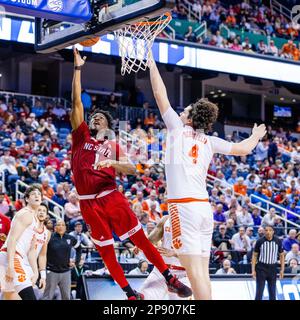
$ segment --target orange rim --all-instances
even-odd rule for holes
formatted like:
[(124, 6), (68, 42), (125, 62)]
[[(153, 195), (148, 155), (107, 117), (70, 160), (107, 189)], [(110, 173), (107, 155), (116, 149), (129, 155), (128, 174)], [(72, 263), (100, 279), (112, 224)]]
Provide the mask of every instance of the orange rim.
[(167, 17), (165, 18), (167, 19), (156, 21), (144, 21), (135, 23), (131, 26), (143, 26), (148, 25), (146, 26), (159, 25), (165, 23), (166, 20), (169, 21), (172, 19), (171, 13), (170, 12), (166, 12), (163, 16)]

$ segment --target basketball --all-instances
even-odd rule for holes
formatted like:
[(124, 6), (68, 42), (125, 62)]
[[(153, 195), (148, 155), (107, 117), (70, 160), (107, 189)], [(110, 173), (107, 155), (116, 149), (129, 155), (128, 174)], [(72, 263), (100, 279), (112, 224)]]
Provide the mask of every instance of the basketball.
[(95, 38), (88, 39), (81, 42), (79, 44), (85, 47), (90, 47), (96, 44), (100, 39), (100, 37), (93, 37)]

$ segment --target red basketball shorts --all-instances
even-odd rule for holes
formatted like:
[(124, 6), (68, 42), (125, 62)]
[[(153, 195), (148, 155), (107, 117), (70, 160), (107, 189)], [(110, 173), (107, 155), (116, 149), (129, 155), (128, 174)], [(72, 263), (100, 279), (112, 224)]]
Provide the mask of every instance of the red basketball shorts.
[(82, 215), (87, 225), (89, 225), (91, 229), (91, 237), (95, 244), (99, 245), (101, 247), (113, 244), (114, 242), (112, 233), (114, 232), (120, 239), (122, 241), (128, 238), (141, 229), (141, 225), (133, 211), (131, 210), (127, 199), (119, 191), (114, 191), (102, 197), (95, 198), (95, 195), (91, 195), (92, 199), (85, 199), (90, 196), (80, 196), (80, 206)]

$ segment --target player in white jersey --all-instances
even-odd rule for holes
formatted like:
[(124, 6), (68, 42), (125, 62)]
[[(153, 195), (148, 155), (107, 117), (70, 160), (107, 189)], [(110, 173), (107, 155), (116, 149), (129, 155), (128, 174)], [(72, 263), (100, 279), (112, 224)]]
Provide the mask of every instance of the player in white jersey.
[(35, 242), (35, 250), (36, 256), (38, 260), (38, 265), (40, 276), (39, 289), (44, 290), (46, 286), (46, 274), (47, 252), (47, 247), (51, 236), (51, 232), (46, 228), (45, 223), (46, 219), (48, 215), (48, 207), (45, 203), (41, 203), (37, 210), (37, 215), (38, 223), (34, 240)]
[(34, 245), (35, 244), (34, 240), (38, 223), (36, 215), (37, 210), (41, 203), (42, 197), (41, 187), (38, 185), (32, 185), (26, 189), (24, 196), (26, 207), (17, 212), (12, 221), (11, 228), (6, 241), (1, 250), (0, 255), (0, 276), (1, 290), (3, 293), (3, 298), (6, 300), (10, 300), (15, 298), (15, 293), (18, 293), (22, 300), (36, 300), (33, 290), (33, 286), (38, 278), (38, 273), (36, 255)]
[(186, 270), (196, 300), (201, 299), (206, 300), (211, 299), (211, 286), (209, 276), (209, 260), (212, 234), (213, 230), (213, 216), (206, 189), (206, 177), (208, 168), (214, 153), (241, 156), (251, 153), (259, 141), (267, 132), (264, 124), (254, 126), (250, 137), (238, 143), (231, 143), (217, 137), (207, 135), (218, 116), (218, 107), (206, 99), (201, 99), (185, 108), (179, 116), (170, 105), (165, 87), (154, 60), (150, 65), (150, 78), (154, 96), (167, 129), (166, 157), (165, 164), (169, 210), (171, 217), (173, 244), (182, 265)]
[[(157, 247), (157, 249), (162, 256), (165, 262), (174, 275), (183, 283), (189, 287), (191, 287), (185, 270), (180, 263), (177, 254), (174, 250), (172, 246), (172, 237), (171, 222), (169, 216), (164, 216), (157, 225), (155, 229), (151, 233), (148, 238), (153, 244), (157, 245), (161, 241), (161, 246)], [(191, 297), (185, 298), (180, 298), (177, 294), (171, 293), (168, 289), (163, 277), (155, 267), (145, 281), (140, 290), (144, 294), (145, 300), (184, 300), (191, 299)]]
[[(37, 214), (36, 216), (37, 220), (37, 224), (35, 230), (36, 233), (33, 237), (32, 245), (34, 249), (36, 258), (38, 261), (38, 267), (40, 275), (39, 285), (39, 289), (43, 291), (46, 286), (46, 273), (47, 251), (47, 247), (51, 236), (51, 232), (46, 228), (45, 223), (46, 219), (48, 215), (48, 207), (45, 203), (41, 203), (37, 210)], [(28, 260), (24, 260), (24, 264), (27, 268), (31, 267)], [(13, 297), (15, 301), (20, 299), (19, 295), (16, 293)]]

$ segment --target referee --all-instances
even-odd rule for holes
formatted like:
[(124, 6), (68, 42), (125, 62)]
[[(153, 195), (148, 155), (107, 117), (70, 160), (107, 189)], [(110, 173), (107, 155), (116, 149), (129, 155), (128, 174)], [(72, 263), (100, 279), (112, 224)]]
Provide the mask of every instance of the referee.
[(284, 253), (282, 247), (282, 243), (280, 239), (274, 235), (274, 229), (270, 226), (265, 226), (265, 235), (257, 240), (254, 250), (252, 258), (252, 275), (255, 280), (256, 278), (256, 293), (255, 300), (262, 300), (265, 285), (265, 281), (267, 281), (269, 294), (269, 300), (276, 300), (276, 288), (277, 268), (278, 254), (280, 257), (280, 279), (282, 279), (284, 272), (285, 258)]

